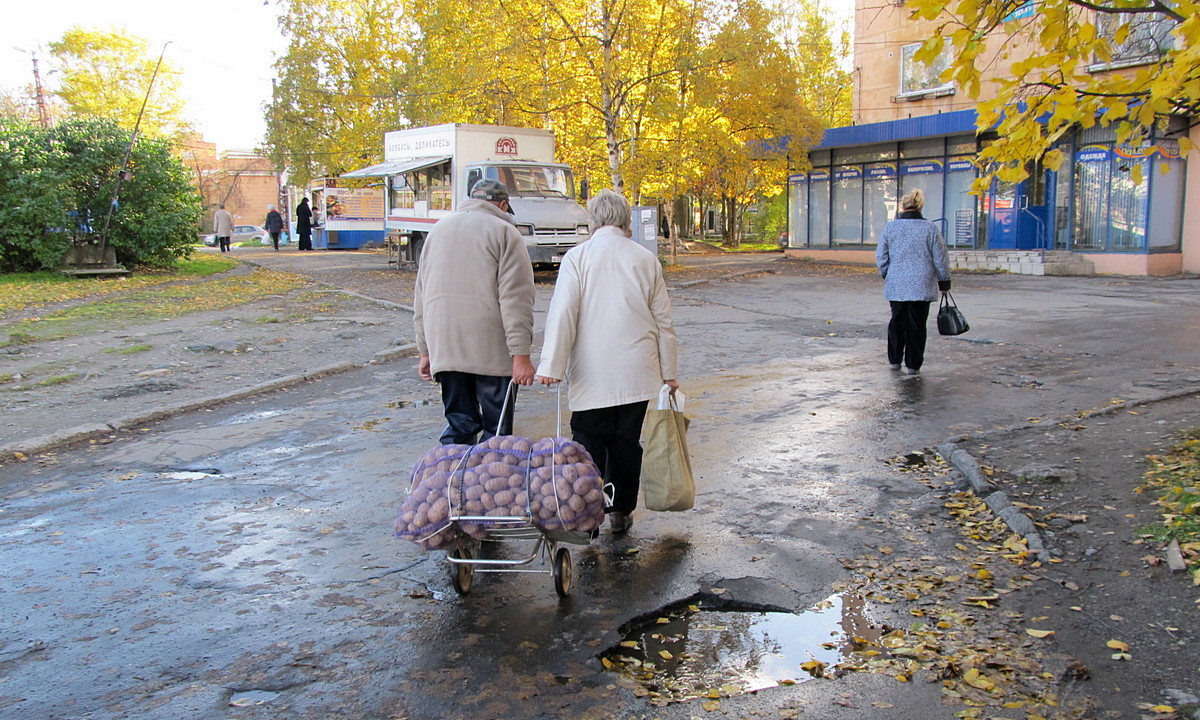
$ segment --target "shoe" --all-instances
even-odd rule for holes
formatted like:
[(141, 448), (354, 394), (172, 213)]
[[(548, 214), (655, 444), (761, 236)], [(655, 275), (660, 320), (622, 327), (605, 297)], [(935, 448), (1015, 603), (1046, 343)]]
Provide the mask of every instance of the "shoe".
[(920, 370), (917, 368), (908, 368), (907, 370), (907, 374), (910, 375), (916, 375), (920, 374)]
[(609, 515), (609, 523), (611, 532), (615, 534), (619, 534), (627, 532), (632, 526), (632, 519), (628, 514), (619, 512), (611, 512)]
[(895, 371), (899, 371), (901, 369), (901, 365), (897, 363), (895, 363), (890, 365), (891, 369)]

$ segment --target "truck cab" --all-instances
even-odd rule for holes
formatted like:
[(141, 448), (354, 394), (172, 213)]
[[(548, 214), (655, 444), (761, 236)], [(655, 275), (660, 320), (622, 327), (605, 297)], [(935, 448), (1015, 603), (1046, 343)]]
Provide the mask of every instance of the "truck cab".
[(512, 161), (473, 164), (467, 167), (464, 197), (479, 179), (497, 180), (507, 187), (515, 224), (525, 240), (533, 266), (537, 268), (556, 268), (564, 254), (572, 247), (588, 237), (590, 231), (586, 211), (577, 203), (572, 172), (567, 165)]

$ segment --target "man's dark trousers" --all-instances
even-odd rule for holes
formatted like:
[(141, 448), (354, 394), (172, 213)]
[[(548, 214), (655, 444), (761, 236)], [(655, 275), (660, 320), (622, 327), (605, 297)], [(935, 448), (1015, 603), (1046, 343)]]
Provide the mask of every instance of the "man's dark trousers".
[[(475, 444), (496, 435), (512, 435), (513, 418), (517, 387), (511, 384), (511, 377), (486, 376), (463, 372), (445, 371), (437, 374), (436, 379), (440, 384), (445, 415), (448, 425), (440, 438), (441, 444)], [(512, 398), (505, 411), (505, 398), (511, 386)], [(505, 416), (501, 420), (502, 409)]]

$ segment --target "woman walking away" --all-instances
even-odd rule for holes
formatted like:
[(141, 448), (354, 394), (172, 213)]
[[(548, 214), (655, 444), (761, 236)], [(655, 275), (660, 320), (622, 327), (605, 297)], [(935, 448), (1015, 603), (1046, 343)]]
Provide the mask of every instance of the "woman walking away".
[(918, 375), (923, 364), (927, 333), (926, 329), (930, 303), (937, 299), (939, 290), (945, 292), (951, 289), (948, 252), (943, 237), (935, 224), (923, 218), (924, 194), (920, 189), (915, 189), (901, 199), (901, 212), (896, 219), (886, 224), (876, 251), (877, 267), (884, 280), (884, 294), (891, 306), (891, 318), (888, 328), (888, 359), (893, 370), (900, 370), (902, 362), (910, 375)]
[(642, 454), (640, 435), (649, 400), (656, 397), (664, 384), (676, 389), (677, 348), (671, 308), (662, 268), (655, 254), (631, 240), (631, 207), (624, 197), (613, 191), (604, 189), (590, 200), (587, 207), (594, 231), (591, 238), (568, 251), (563, 258), (547, 317), (544, 342), (536, 379), (546, 386), (568, 379), (573, 440), (586, 447), (614, 494), (608, 518), (612, 533), (622, 533), (630, 529), (639, 491)]
[(280, 235), (283, 229), (283, 220), (281, 215), (274, 204), (268, 204), (268, 212), (265, 221), (265, 227), (271, 238), (275, 251), (279, 250)]

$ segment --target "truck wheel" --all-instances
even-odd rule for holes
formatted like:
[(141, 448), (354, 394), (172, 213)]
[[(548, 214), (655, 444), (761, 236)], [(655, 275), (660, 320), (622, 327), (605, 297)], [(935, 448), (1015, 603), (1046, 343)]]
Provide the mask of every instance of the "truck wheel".
[(419, 269), (421, 253), (425, 242), (425, 233), (413, 233), (410, 237), (410, 248), (412, 255), (414, 269)]

